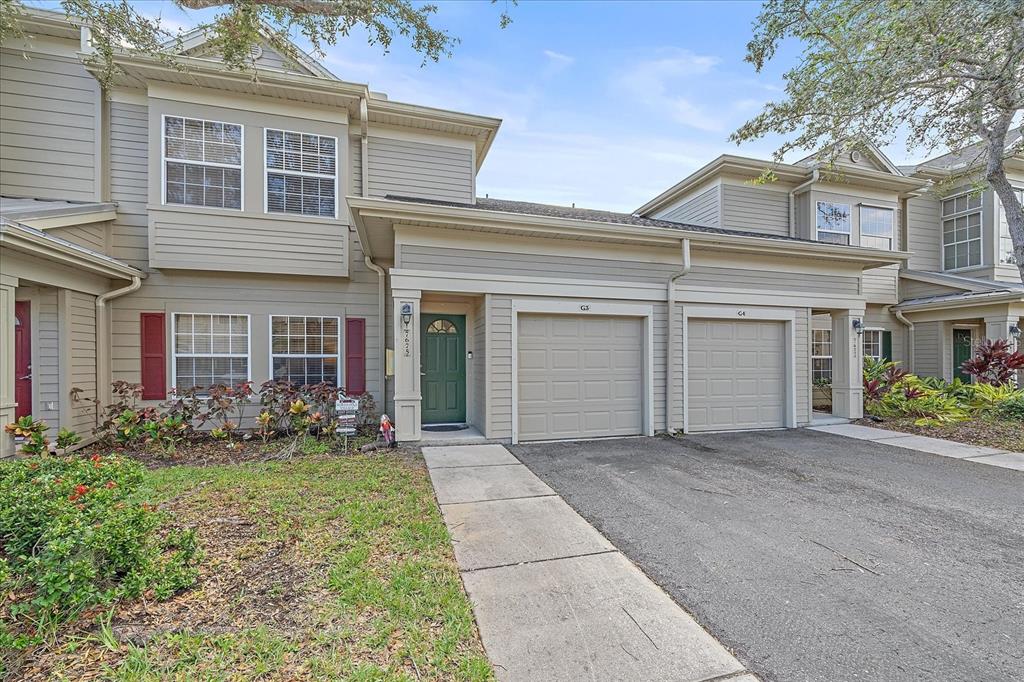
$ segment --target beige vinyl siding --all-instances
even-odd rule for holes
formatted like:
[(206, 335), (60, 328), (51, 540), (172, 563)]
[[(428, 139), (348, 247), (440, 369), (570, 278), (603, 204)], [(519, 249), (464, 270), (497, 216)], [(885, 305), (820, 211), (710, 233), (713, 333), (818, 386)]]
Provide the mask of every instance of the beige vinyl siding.
[(111, 199), (117, 203), (117, 218), (111, 223), (111, 246), (110, 255), (138, 268), (149, 269), (147, 215), (148, 187), (147, 183), (148, 145), (148, 115), (146, 106), (114, 101), (110, 103), (110, 181)]
[(670, 273), (678, 272), (681, 266), (677, 264), (655, 263), (528, 253), (517, 253), (408, 244), (401, 244), (401, 269), (470, 273), (550, 277), (554, 272), (563, 277), (579, 279), (665, 283)]
[(395, 195), (437, 200), (471, 203), (474, 199), (473, 187), (474, 175), (472, 150), (467, 148), (370, 136), (368, 140), (369, 166), (369, 195), (374, 196)]
[(84, 437), (95, 427), (95, 407), (92, 401), (97, 396), (96, 371), (96, 317), (95, 296), (73, 291), (64, 291), (65, 299), (65, 309), (62, 315), (64, 328), (61, 333), (61, 338), (69, 345), (63, 355), (68, 358), (66, 376), (68, 383), (68, 400), (70, 401), (70, 390), (81, 389), (77, 402), (70, 402), (70, 423), (67, 426)]
[(489, 346), (490, 353), (488, 360), (490, 379), (487, 412), (487, 437), (497, 439), (512, 438), (512, 298), (487, 294), (486, 299)]
[(942, 271), (942, 264), (940, 259), (942, 234), (940, 211), (940, 201), (930, 193), (919, 197), (910, 198), (907, 203), (907, 228), (908, 240), (907, 249), (911, 254), (908, 264), (909, 269), (928, 271)]
[(773, 292), (802, 292), (857, 297), (859, 290), (859, 278), (851, 276), (808, 274), (762, 270), (694, 265), (690, 273), (677, 281), (676, 288), (680, 291), (691, 289), (705, 290), (712, 289), (720, 289), (724, 290), (741, 289), (764, 293)]
[(863, 294), (866, 301), (875, 303), (894, 304), (898, 302), (897, 295), (897, 284), (899, 276), (899, 265), (893, 265), (865, 271), (863, 277)]
[(92, 200), (97, 199), (96, 168), (96, 111), (99, 100), (99, 86), (75, 57), (78, 44), (68, 41), (53, 41), (59, 50), (67, 50), (67, 56), (7, 49), (0, 50), (0, 194), (55, 199)]
[(782, 236), (789, 236), (789, 208), (787, 192), (762, 187), (722, 184), (722, 226), (729, 229), (759, 232)]
[(190, 210), (177, 210), (168, 207), (158, 210), (150, 210), (150, 267), (264, 273), (344, 276), (348, 274), (347, 259), (348, 225), (335, 220), (292, 219), (283, 215), (251, 215), (243, 217), (221, 213)]
[(798, 426), (808, 425), (811, 421), (812, 405), (810, 359), (811, 309), (802, 309), (797, 311), (795, 319), (793, 333), (795, 362), (795, 404), (796, 410), (795, 419)]
[(963, 289), (945, 286), (903, 278), (899, 282), (900, 290), (900, 298), (904, 300), (960, 293), (966, 291)]
[(945, 323), (940, 321), (919, 323), (915, 324), (914, 341), (915, 345), (914, 362), (914, 373), (923, 376), (943, 377), (943, 343), (945, 335)]
[[(269, 335), (269, 316), (273, 314), (318, 315), (362, 318), (366, 319), (366, 377), (368, 390), (374, 394), (379, 410), (387, 409), (379, 384), (381, 321), (378, 314), (378, 277), (364, 266), (362, 252), (353, 234), (353, 259), (351, 279), (298, 275), (287, 277), (272, 274), (186, 271), (153, 271), (138, 292), (111, 301), (112, 329), (112, 378), (138, 383), (140, 375), (140, 339), (139, 314), (143, 312), (165, 312), (169, 327), (173, 311), (250, 314), (251, 378), (258, 384), (270, 378)], [(171, 378), (172, 344), (168, 334), (168, 387)]]
[(360, 140), (355, 138), (350, 141), (349, 147), (350, 153), (350, 163), (351, 193), (356, 196), (362, 196), (362, 146)]
[(58, 228), (48, 229), (47, 233), (55, 237), (66, 240), (100, 253), (105, 253), (107, 245), (107, 236), (108, 223), (102, 222)]
[(481, 297), (475, 301), (473, 311), (473, 358), (472, 362), (473, 370), (473, 397), (472, 406), (473, 422), (481, 432), (486, 434), (487, 426), (487, 364), (488, 360), (487, 353), (486, 331), (487, 313), (485, 298)]
[(661, 219), (691, 224), (718, 227), (721, 223), (720, 218), (721, 211), (719, 186), (715, 185), (701, 192), (695, 196), (663, 214), (656, 216)]
[(908, 331), (906, 326), (899, 321), (891, 313), (887, 313), (883, 307), (869, 305), (865, 311), (864, 326), (870, 329), (881, 329), (891, 332), (892, 342), (892, 360), (901, 363), (902, 367), (907, 368)]

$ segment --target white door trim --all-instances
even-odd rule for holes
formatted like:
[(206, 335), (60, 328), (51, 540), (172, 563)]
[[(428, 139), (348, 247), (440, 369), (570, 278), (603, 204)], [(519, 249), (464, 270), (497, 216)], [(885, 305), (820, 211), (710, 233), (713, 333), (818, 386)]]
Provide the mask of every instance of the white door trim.
[(582, 315), (643, 318), (645, 346), (643, 354), (644, 401), (643, 412), (644, 435), (654, 436), (654, 400), (653, 317), (654, 309), (653, 305), (571, 300), (512, 299), (512, 374), (511, 378), (512, 398), (512, 433), (511, 442), (516, 445), (519, 441), (518, 406), (518, 313)]
[(796, 428), (796, 359), (795, 324), (798, 310), (787, 308), (745, 307), (724, 306), (691, 306), (683, 305), (683, 323), (683, 433), (689, 433), (689, 392), (688, 387), (689, 365), (689, 319), (725, 319), (734, 321), (755, 320), (785, 322), (784, 356), (786, 360), (785, 376), (787, 380), (785, 401), (786, 407), (785, 425), (789, 428)]

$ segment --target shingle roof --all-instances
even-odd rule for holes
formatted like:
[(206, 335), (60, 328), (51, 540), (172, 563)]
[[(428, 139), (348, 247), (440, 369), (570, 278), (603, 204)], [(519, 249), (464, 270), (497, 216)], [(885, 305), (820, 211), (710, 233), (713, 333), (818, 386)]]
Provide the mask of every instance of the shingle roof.
[[(923, 167), (950, 170), (960, 167), (970, 165), (980, 160), (984, 143), (980, 142), (959, 149), (927, 160), (919, 164), (915, 168)], [(1024, 127), (1019, 127), (1008, 131), (1006, 143), (1008, 147), (1020, 141), (1024, 134)]]
[(70, 215), (108, 210), (114, 210), (115, 204), (107, 202), (93, 202), (62, 200), (56, 200), (0, 196), (0, 215), (12, 220), (22, 220), (32, 218), (40, 218), (61, 215)]
[(805, 243), (819, 243), (813, 240), (758, 232), (737, 230), (648, 218), (636, 215), (601, 210), (489, 198), (477, 198), (476, 203), (467, 203), (426, 199), (397, 195), (386, 195), (386, 199), (400, 202), (463, 208), (523, 215), (537, 216), (635, 226), (664, 228), (727, 235), (764, 238)]
[(909, 299), (901, 302), (895, 307), (899, 308), (912, 307), (927, 304), (936, 303), (957, 302), (965, 300), (976, 300), (980, 303), (986, 302), (990, 299), (997, 297), (1003, 297), (1007, 295), (1013, 295), (1024, 297), (1024, 287), (1017, 287), (1013, 285), (1009, 285), (1005, 288), (987, 291), (980, 291), (960, 292), (952, 294), (946, 294)]

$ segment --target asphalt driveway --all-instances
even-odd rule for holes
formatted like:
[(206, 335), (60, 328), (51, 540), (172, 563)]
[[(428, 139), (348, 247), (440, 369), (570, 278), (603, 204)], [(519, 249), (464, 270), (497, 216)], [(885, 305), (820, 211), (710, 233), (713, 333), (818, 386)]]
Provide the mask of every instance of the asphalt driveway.
[(1019, 680), (1024, 659), (1024, 473), (805, 430), (669, 437), (512, 446), (511, 451), (765, 680)]

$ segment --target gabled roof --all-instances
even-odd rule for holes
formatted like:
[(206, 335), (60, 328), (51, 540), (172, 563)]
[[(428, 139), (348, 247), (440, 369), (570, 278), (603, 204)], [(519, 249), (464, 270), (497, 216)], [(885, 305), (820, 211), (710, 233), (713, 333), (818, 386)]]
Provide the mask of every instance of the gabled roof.
[[(270, 27), (263, 24), (259, 29), (261, 36), (267, 45), (262, 49), (269, 49), (275, 51), (284, 59), (292, 59), (310, 75), (336, 80), (339, 79), (310, 55), (290, 41), (286, 41), (289, 47), (294, 52), (290, 55), (285, 55), (273, 48), (272, 42), (282, 40)], [(210, 58), (202, 53), (202, 48), (211, 40), (208, 34), (203, 28), (195, 28), (174, 39), (165, 42), (163, 46), (165, 50), (175, 50), (177, 54), (205, 58)]]
[[(865, 139), (861, 139), (858, 143), (856, 149), (851, 149), (848, 153), (853, 153), (866, 154), (873, 159), (876, 165), (894, 175), (903, 176), (905, 174), (901, 168), (893, 163), (876, 145), (869, 140)], [(794, 165), (802, 165), (811, 167), (820, 162), (817, 152), (795, 162)], [(825, 164), (829, 163), (826, 159)]]
[(79, 268), (106, 277), (124, 279), (130, 279), (134, 277), (144, 278), (146, 273), (104, 254), (92, 250), (70, 241), (62, 239), (24, 224), (9, 219), (5, 217), (0, 217), (0, 245), (72, 267)]

